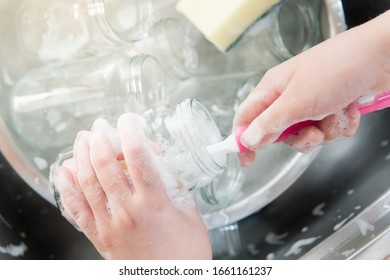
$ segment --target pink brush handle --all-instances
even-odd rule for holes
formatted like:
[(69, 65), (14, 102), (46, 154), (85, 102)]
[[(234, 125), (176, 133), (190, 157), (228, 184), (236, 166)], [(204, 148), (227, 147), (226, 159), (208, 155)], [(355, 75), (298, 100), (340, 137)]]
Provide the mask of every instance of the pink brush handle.
[[(371, 102), (365, 104), (361, 104), (357, 103), (358, 110), (359, 110), (362, 115), (363, 115), (390, 107), (390, 92), (387, 92), (377, 95), (374, 100)], [(320, 121), (307, 120), (293, 125), (285, 130), (276, 141), (277, 142), (283, 141), (287, 139), (290, 135), (295, 134), (297, 134), (302, 128), (310, 126), (317, 126)]]
[(306, 127), (313, 126), (317, 126), (320, 121), (308, 120), (307, 121), (303, 121), (295, 124), (286, 129), (279, 137), (275, 142), (280, 142), (285, 140), (289, 137), (294, 134), (296, 134), (302, 129)]
[[(381, 110), (390, 107), (390, 92), (387, 92), (377, 95), (374, 100), (365, 104), (361, 104), (357, 103), (358, 109), (362, 115), (364, 115), (372, 112)], [(286, 129), (275, 142), (279, 142), (285, 140), (290, 136), (299, 132), (303, 128), (311, 126), (317, 126), (320, 121), (308, 120), (307, 121), (303, 121), (295, 124)], [(242, 145), (239, 139), (246, 129), (247, 128), (242, 128), (244, 129), (239, 130), (236, 136), (237, 142), (241, 153), (249, 150)]]

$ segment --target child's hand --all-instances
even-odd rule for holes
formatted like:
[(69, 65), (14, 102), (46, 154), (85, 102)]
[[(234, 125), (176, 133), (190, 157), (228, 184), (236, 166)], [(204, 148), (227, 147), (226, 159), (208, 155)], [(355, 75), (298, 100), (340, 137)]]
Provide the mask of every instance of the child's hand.
[(207, 230), (203, 222), (193, 196), (189, 194), (174, 203), (167, 195), (167, 188), (176, 187), (176, 182), (159, 163), (145, 137), (143, 130), (143, 119), (136, 114), (124, 114), (118, 121), (118, 130), (120, 138), (121, 148), (126, 164), (121, 164), (117, 159), (118, 151), (113, 148), (112, 140), (104, 133), (106, 125), (100, 120), (90, 132), (85, 131), (78, 134), (74, 146), (74, 163), (68, 164), (57, 169), (55, 173), (55, 183), (61, 196), (65, 217), (71, 218), (90, 240), (103, 257), (110, 259), (211, 259), (211, 248)]
[[(256, 88), (240, 106), (235, 117), (235, 129), (242, 127), (248, 127), (241, 139), (242, 144), (253, 151), (261, 148), (274, 142), (284, 130), (296, 123), (307, 120), (320, 120), (320, 124), (316, 127), (310, 127), (303, 129), (297, 136), (293, 136), (285, 142), (299, 151), (308, 151), (319, 145), (328, 143), (342, 137), (348, 137), (354, 135), (359, 125), (360, 115), (357, 109), (349, 106), (363, 95), (377, 93), (381, 93), (390, 89), (390, 32), (388, 27), (390, 23), (390, 11), (363, 25), (340, 34), (277, 66), (267, 72)], [(255, 156), (254, 151), (239, 155), (242, 165), (248, 165), (252, 163)]]

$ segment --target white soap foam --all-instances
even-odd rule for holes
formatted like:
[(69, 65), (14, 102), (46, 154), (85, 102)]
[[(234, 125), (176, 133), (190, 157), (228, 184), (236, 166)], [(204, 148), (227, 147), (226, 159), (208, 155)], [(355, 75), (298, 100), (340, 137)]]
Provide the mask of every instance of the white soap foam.
[(312, 215), (317, 216), (322, 216), (326, 213), (323, 210), (324, 206), (325, 208), (326, 203), (325, 202), (318, 204), (312, 211)]
[(368, 231), (373, 231), (375, 230), (375, 226), (362, 219), (358, 219), (356, 222), (359, 228), (362, 235), (365, 236), (367, 235)]
[[(61, 14), (61, 11), (73, 11), (73, 8), (68, 6), (72, 3), (68, 3), (58, 2), (60, 3), (50, 5), (46, 14), (46, 24), (47, 28), (46, 32), (42, 34), (42, 40), (41, 47), (38, 52), (39, 57), (44, 61), (56, 59), (66, 60), (71, 58), (80, 51), (80, 49), (88, 43), (89, 39), (89, 33), (85, 19), (80, 14), (74, 24), (64, 26), (63, 22), (58, 20), (58, 16), (72, 16)], [(72, 23), (69, 20), (68, 23)]]
[(16, 245), (10, 244), (6, 246), (0, 246), (0, 253), (5, 254), (7, 254), (13, 257), (16, 257), (23, 256), (28, 249), (26, 245), (22, 242), (18, 245)]
[(116, 128), (112, 127), (108, 122), (107, 120), (100, 118), (99, 118), (94, 121), (91, 131), (101, 132), (103, 134), (109, 139), (115, 153), (118, 155), (121, 151), (120, 142), (119, 136)]
[(269, 253), (268, 255), (267, 253), (266, 259), (269, 260), (274, 260), (275, 258), (275, 254), (273, 253)]
[(256, 248), (256, 244), (251, 243), (247, 245), (247, 249), (248, 251), (251, 255), (252, 256), (257, 256), (255, 255), (259, 254), (260, 251)]
[(35, 164), (39, 170), (45, 170), (48, 166), (48, 162), (44, 159), (40, 157), (34, 157), (33, 160)]
[(54, 129), (57, 132), (55, 133), (60, 133), (66, 130), (68, 126), (68, 123), (64, 121), (59, 122), (57, 125), (56, 125)]
[[(146, 120), (140, 116), (135, 114), (126, 114), (119, 119), (118, 124), (118, 128), (120, 131), (122, 144), (126, 141), (128, 143), (141, 143), (145, 146), (137, 148), (138, 154), (129, 155), (132, 161), (143, 168), (142, 170), (143, 180), (148, 184), (155, 186), (160, 186), (164, 187), (168, 195), (172, 200), (173, 204), (178, 208), (188, 207), (193, 205), (193, 199), (191, 195), (183, 195), (186, 190), (183, 188), (179, 188), (179, 184), (175, 177), (167, 170), (158, 157), (153, 152), (145, 135), (144, 129), (146, 126)], [(181, 168), (188, 168), (188, 166), (181, 161), (182, 165)], [(150, 176), (151, 173), (160, 175), (156, 178)], [(170, 154), (173, 151), (169, 151)]]
[(311, 245), (312, 244), (322, 236), (317, 236), (319, 237), (314, 237), (300, 240), (294, 243), (289, 250), (289, 251), (284, 254), (285, 257), (287, 257), (291, 255), (299, 255), (302, 251), (302, 247)]
[(288, 235), (288, 233), (285, 233), (278, 235), (277, 234), (273, 232), (269, 232), (265, 238), (265, 242), (271, 245), (281, 245), (285, 243), (282, 239), (286, 238)]

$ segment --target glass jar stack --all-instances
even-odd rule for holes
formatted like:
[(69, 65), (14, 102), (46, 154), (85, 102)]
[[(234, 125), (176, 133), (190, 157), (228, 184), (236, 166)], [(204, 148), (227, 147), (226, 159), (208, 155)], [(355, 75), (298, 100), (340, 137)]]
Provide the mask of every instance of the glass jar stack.
[[(216, 207), (222, 207), (239, 198), (245, 175), (235, 155), (231, 155), (222, 163), (210, 158), (205, 147), (222, 139), (231, 133), (231, 126), (236, 107), (250, 92), (269, 68), (313, 46), (321, 40), (320, 27), (316, 11), (310, 4), (309, 0), (283, 0), (261, 18), (225, 53), (221, 53), (209, 42), (183, 17), (175, 11), (176, 0), (45, 0), (41, 1), (25, 0), (21, 2), (15, 24), (19, 45), (26, 53), (39, 60), (42, 66), (27, 72), (17, 80), (12, 90), (10, 116), (15, 130), (25, 142), (35, 149), (53, 149), (64, 150), (72, 143), (78, 130), (89, 129), (96, 118), (106, 118), (112, 125), (123, 112), (133, 112), (162, 119), (169, 136), (169, 143), (178, 143), (179, 139), (188, 139), (182, 143), (183, 149), (174, 154), (170, 148), (163, 154), (173, 162), (181, 155), (201, 163), (203, 169), (199, 170), (196, 163), (190, 164), (185, 178), (179, 177), (184, 173), (178, 172), (179, 164), (170, 171), (186, 184), (186, 191), (196, 191), (198, 199)], [(61, 152), (53, 168), (62, 162), (69, 153)], [(203, 127), (211, 127), (208, 135), (202, 135)], [(180, 121), (170, 122), (173, 118)]]

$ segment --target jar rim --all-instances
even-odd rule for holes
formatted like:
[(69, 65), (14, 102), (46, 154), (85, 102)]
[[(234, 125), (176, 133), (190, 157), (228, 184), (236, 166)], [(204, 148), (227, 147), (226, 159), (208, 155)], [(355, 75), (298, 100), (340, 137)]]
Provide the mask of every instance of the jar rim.
[[(318, 21), (315, 17), (312, 6), (305, 0), (288, 0), (278, 4), (273, 8), (275, 9), (274, 16), (274, 24), (270, 29), (269, 27), (268, 39), (273, 46), (271, 49), (277, 57), (283, 60), (286, 60), (308, 49), (314, 45), (319, 39), (319, 25)], [(298, 50), (294, 50), (286, 44), (285, 39), (282, 34), (281, 20), (284, 19), (282, 13), (285, 8), (291, 10), (288, 12), (294, 11), (294, 12), (303, 24), (302, 32), (304, 32), (304, 37), (303, 42)]]
[[(194, 99), (186, 99), (178, 105), (176, 111), (181, 124), (180, 135), (188, 147), (190, 142), (191, 143), (195, 144), (191, 154), (193, 158), (202, 169), (209, 174), (216, 176), (215, 175), (222, 173), (226, 166), (219, 162), (208, 153), (206, 146), (222, 141), (222, 137), (218, 127), (215, 122), (212, 116), (205, 106), (197, 99), (193, 98)], [(196, 122), (199, 121), (201, 114), (209, 120), (208, 124), (214, 135), (207, 135), (210, 136), (214, 136), (210, 143), (205, 144), (204, 141), (205, 137), (201, 135)]]
[(137, 14), (135, 24), (133, 27), (129, 29), (124, 32), (119, 32), (114, 26), (114, 25), (107, 14), (106, 0), (90, 0), (88, 7), (89, 12), (93, 15), (95, 19), (98, 26), (99, 26), (107, 40), (115, 44), (122, 45), (127, 45), (144, 38), (148, 36), (149, 30), (153, 24), (154, 20), (154, 6), (151, 0), (133, 0), (136, 5), (136, 9), (135, 10)]

